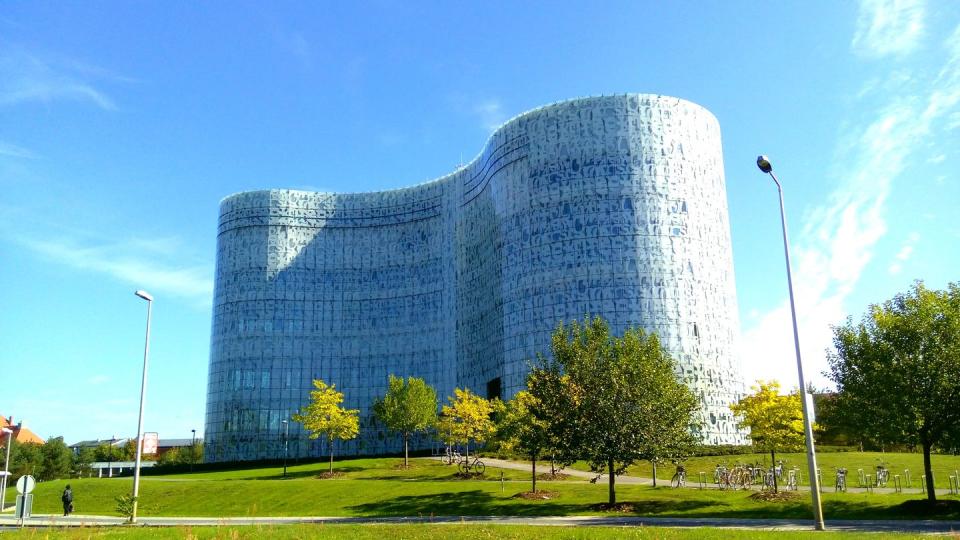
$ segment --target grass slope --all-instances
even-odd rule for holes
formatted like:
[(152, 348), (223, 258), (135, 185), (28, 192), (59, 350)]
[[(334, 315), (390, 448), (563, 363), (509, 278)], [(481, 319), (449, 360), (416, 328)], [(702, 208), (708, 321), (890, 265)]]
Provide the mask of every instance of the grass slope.
[[(540, 516), (603, 514), (597, 505), (606, 501), (606, 485), (580, 481), (538, 482), (538, 487), (559, 493), (555, 500), (525, 500), (514, 496), (529, 489), (528, 474), (521, 471), (504, 471), (505, 481), (501, 486), (499, 470), (487, 469), (487, 480), (461, 480), (454, 477), (453, 468), (428, 459), (414, 459), (415, 469), (398, 469), (399, 459), (358, 459), (338, 462), (336, 470), (345, 474), (341, 479), (319, 480), (314, 477), (325, 469), (322, 463), (291, 468), (289, 479), (278, 479), (278, 468), (149, 477), (142, 477), (140, 512), (143, 516), (409, 516), (451, 515), (456, 516), (491, 515)], [(750, 492), (660, 488), (623, 484), (617, 488), (618, 501), (632, 503), (630, 515), (690, 517), (807, 518), (811, 515), (807, 497), (788, 503), (767, 503), (750, 499)], [(832, 493), (824, 493), (824, 509), (827, 519), (888, 519), (921, 517), (914, 508), (901, 505), (920, 495)], [(77, 514), (116, 515), (114, 498), (131, 491), (132, 479), (71, 479)], [(34, 513), (56, 513), (61, 510), (59, 496), (67, 480), (39, 483), (34, 493)], [(960, 520), (960, 512), (954, 507), (934, 517)]]
[[(556, 526), (467, 525), (424, 525), (392, 524), (388, 525), (309, 525), (226, 527), (117, 528), (84, 529), (29, 529), (15, 533), (3, 533), (17, 539), (192, 539), (226, 539), (233, 540), (266, 538), (289, 539), (319, 538), (334, 539), (380, 540), (387, 538), (399, 538), (411, 540), (434, 540), (438, 538), (458, 540), (491, 539), (525, 540), (531, 538), (546, 540), (563, 539), (607, 539), (666, 540), (682, 539), (725, 540), (755, 539), (798, 540), (810, 537), (810, 532), (748, 530), (697, 528), (693, 529), (648, 527), (599, 527), (579, 528)], [(922, 538), (918, 535), (882, 533), (825, 532), (816, 534), (818, 538), (851, 540), (856, 539), (882, 540), (893, 539)]]
[[(818, 466), (821, 470), (825, 489), (832, 489), (835, 481), (835, 472), (837, 468), (843, 467), (848, 469), (848, 486), (857, 487), (857, 469), (862, 468), (865, 474), (875, 475), (875, 466), (882, 464), (890, 470), (891, 488), (894, 474), (901, 474), (901, 480), (906, 488), (905, 468), (910, 470), (913, 488), (920, 488), (920, 478), (923, 473), (923, 457), (921, 453), (841, 452), (817, 453)], [(731, 467), (736, 465), (761, 464), (768, 467), (770, 463), (770, 454), (756, 454), (721, 456), (705, 456), (689, 458), (685, 463), (689, 481), (696, 482), (700, 471), (707, 473), (708, 482), (712, 482), (714, 469), (719, 464)], [(960, 456), (938, 454), (931, 457), (936, 488), (948, 489), (949, 485), (949, 476), (955, 475), (960, 468)], [(801, 471), (802, 485), (808, 485), (806, 455), (802, 453), (777, 453), (777, 460), (782, 459), (787, 469), (797, 466)], [(648, 462), (641, 462), (629, 468), (627, 475), (652, 478), (652, 465)], [(666, 464), (658, 467), (657, 478), (668, 482), (676, 470), (674, 464)], [(579, 470), (590, 470), (585, 462), (577, 462), (572, 467)]]

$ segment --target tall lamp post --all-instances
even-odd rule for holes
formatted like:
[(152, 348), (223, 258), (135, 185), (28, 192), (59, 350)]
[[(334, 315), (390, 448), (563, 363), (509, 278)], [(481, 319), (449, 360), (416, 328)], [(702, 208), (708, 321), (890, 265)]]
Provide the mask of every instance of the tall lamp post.
[(196, 429), (191, 429), (192, 435), (191, 449), (190, 460), (190, 471), (193, 472), (193, 467), (195, 459), (196, 449)]
[(287, 478), (287, 470), (288, 448), (288, 443), (289, 439), (288, 434), (289, 424), (287, 420), (283, 420), (282, 423), (284, 427), (284, 451), (283, 474), (283, 478)]
[(4, 426), (1, 431), (7, 435), (5, 464), (4, 468), (2, 481), (0, 481), (0, 513), (5, 507), (5, 495), (10, 474), (9, 471), (10, 453), (12, 444), (12, 438), (13, 430)]
[(146, 331), (144, 355), (137, 434), (137, 444), (134, 477), (132, 509), (132, 513), (130, 519), (130, 523), (136, 523), (138, 504), (138, 500), (142, 451), (143, 450), (142, 429), (144, 406), (147, 381), (147, 376), (151, 314), (153, 297), (145, 291), (141, 290), (136, 290), (135, 295), (147, 301), (148, 306), (147, 313)]
[(757, 158), (757, 165), (762, 172), (770, 175), (777, 187), (779, 196), (785, 258), (791, 311), (796, 358), (799, 381), (807, 456), (808, 470), (816, 530), (825, 530), (820, 497), (820, 481), (817, 471), (814, 443), (810, 413), (808, 409), (806, 384), (804, 379), (799, 342), (798, 328), (792, 280), (792, 274), (783, 194), (781, 184), (773, 172), (772, 164), (767, 156), (762, 155)]

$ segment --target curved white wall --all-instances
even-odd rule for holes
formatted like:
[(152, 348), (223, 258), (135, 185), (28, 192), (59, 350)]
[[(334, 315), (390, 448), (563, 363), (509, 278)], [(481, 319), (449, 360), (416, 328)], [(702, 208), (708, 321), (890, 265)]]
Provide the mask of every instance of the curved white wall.
[[(342, 445), (341, 453), (374, 453), (395, 450), (397, 442), (367, 421), (373, 400), (385, 391), (388, 374), (424, 376), (443, 399), (457, 386), (467, 386), (483, 396), (498, 383), (505, 399), (523, 387), (529, 357), (549, 350), (549, 335), (560, 320), (582, 319), (586, 313), (604, 316), (617, 333), (634, 324), (657, 332), (704, 404), (706, 443), (742, 443), (727, 406), (743, 391), (735, 350), (738, 325), (719, 129), (716, 119), (705, 109), (680, 99), (649, 95), (622, 95), (566, 101), (523, 114), (501, 127), (473, 163), (435, 182), (378, 193), (338, 194), (275, 190), (236, 194), (221, 203), (206, 431), (207, 457), (212, 461), (276, 458), (281, 444), (281, 421), (306, 402), (312, 378), (322, 378), (344, 391), (348, 405), (362, 410), (361, 439)], [(319, 455), (324, 449), (291, 424), (291, 455)]]

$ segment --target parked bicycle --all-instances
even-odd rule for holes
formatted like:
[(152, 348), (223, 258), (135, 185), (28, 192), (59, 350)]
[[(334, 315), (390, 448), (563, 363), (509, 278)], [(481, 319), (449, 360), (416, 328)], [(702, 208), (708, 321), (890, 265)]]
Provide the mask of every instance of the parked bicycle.
[(443, 455), (441, 455), (441, 461), (443, 464), (450, 465), (458, 463), (463, 459), (461, 455), (457, 449), (447, 446)]
[(463, 458), (458, 465), (458, 469), (461, 474), (483, 474), (485, 470), (485, 464), (477, 457), (472, 458), (472, 462), (470, 458)]
[(671, 480), (671, 484), (674, 488), (685, 487), (686, 473), (684, 465), (677, 465), (676, 471)]
[(885, 487), (889, 479), (889, 470), (885, 466), (881, 464), (876, 466), (876, 474), (875, 487)]
[(846, 480), (847, 468), (837, 468), (836, 473), (835, 492), (846, 491)]

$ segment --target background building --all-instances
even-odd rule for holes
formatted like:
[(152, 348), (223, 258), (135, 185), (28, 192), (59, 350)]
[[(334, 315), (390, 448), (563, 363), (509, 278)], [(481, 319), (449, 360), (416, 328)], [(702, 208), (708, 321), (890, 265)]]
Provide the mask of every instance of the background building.
[[(735, 349), (738, 324), (719, 126), (714, 116), (698, 105), (671, 97), (632, 94), (571, 100), (543, 107), (513, 118), (495, 132), (478, 158), (448, 176), (418, 186), (375, 193), (339, 194), (281, 190), (246, 192), (228, 197), (221, 203), (205, 436), (207, 461), (266, 459), (282, 456), (283, 421), (307, 401), (313, 377), (333, 383), (346, 394), (346, 405), (361, 410), (361, 438), (342, 445), (341, 454), (377, 453), (398, 449), (398, 442), (370, 424), (371, 404), (386, 390), (388, 374), (423, 376), (443, 400), (458, 385), (483, 395), (508, 398), (523, 387), (530, 357), (549, 350), (549, 337), (559, 321), (601, 314), (618, 334), (632, 324), (657, 332), (682, 369), (682, 376), (701, 398), (706, 423), (701, 437), (708, 443), (742, 443), (728, 407), (743, 391)], [(290, 456), (321, 455), (324, 441), (310, 441), (297, 423), (290, 423)]]

